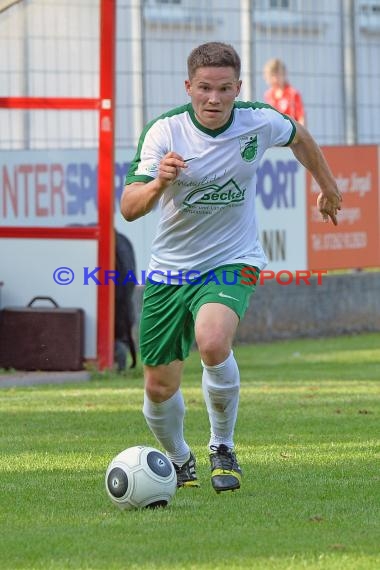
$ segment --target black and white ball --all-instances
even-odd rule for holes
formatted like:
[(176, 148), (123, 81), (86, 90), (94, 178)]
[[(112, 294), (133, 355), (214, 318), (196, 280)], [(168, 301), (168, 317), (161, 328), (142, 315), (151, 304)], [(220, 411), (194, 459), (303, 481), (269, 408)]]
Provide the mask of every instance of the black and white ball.
[(177, 481), (176, 473), (173, 464), (164, 454), (155, 448), (144, 446), (135, 446), (126, 449), (113, 458), (107, 469), (105, 477), (105, 484), (107, 493), (113, 503), (122, 510), (129, 509), (164, 507), (168, 505), (175, 494)]

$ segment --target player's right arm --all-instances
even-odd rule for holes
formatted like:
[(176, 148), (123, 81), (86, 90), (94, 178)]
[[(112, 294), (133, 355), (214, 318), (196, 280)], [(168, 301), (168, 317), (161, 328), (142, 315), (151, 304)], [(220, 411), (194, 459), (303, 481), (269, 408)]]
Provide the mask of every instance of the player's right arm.
[(186, 168), (187, 166), (182, 157), (178, 154), (174, 152), (168, 152), (161, 160), (159, 164), (157, 177), (147, 182), (133, 182), (125, 186), (121, 198), (120, 207), (123, 217), (128, 221), (133, 221), (141, 217), (150, 212), (162, 195), (166, 188), (174, 182), (178, 175), (181, 168)]

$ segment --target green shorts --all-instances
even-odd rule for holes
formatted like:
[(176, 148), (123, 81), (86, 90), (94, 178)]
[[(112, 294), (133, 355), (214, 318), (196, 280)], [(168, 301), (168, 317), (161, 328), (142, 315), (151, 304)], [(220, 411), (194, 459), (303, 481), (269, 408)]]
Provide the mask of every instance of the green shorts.
[(181, 285), (159, 284), (148, 280), (144, 292), (142, 313), (140, 327), (140, 345), (141, 359), (143, 363), (152, 366), (167, 364), (177, 359), (183, 361), (188, 356), (195, 339), (194, 326), (196, 316), (201, 306), (207, 303), (220, 303), (229, 307), (238, 315), (239, 319), (243, 317), (248, 307), (250, 298), (255, 289), (259, 277), (260, 269), (242, 264), (221, 266), (199, 277), (191, 283), (186, 282)]

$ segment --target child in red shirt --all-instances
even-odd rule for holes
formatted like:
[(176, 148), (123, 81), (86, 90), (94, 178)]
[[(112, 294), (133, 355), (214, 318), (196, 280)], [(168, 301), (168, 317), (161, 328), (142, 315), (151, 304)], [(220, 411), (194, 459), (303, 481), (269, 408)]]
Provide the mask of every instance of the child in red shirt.
[(264, 76), (267, 83), (270, 87), (264, 94), (265, 101), (282, 113), (290, 116), (303, 125), (305, 125), (305, 116), (303, 103), (301, 95), (295, 88), (291, 86), (287, 80), (287, 76), (285, 64), (280, 59), (271, 59), (264, 65)]

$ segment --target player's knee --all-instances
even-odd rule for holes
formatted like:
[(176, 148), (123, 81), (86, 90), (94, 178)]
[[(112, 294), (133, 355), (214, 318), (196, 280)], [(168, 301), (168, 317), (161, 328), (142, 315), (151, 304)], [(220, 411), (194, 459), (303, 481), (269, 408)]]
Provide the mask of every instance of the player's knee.
[(167, 400), (175, 393), (178, 388), (178, 379), (172, 378), (170, 374), (165, 372), (166, 367), (149, 368), (146, 366), (144, 375), (145, 377), (145, 391), (149, 399), (154, 402), (159, 403)]
[(169, 399), (174, 393), (170, 387), (166, 385), (155, 382), (149, 382), (151, 383), (146, 383), (145, 388), (146, 393), (149, 399), (153, 402), (160, 403)]
[(224, 361), (228, 356), (231, 350), (231, 346), (229, 338), (222, 332), (214, 331), (209, 331), (209, 334), (201, 334), (197, 339), (198, 348), (202, 361), (211, 366), (216, 365)]

